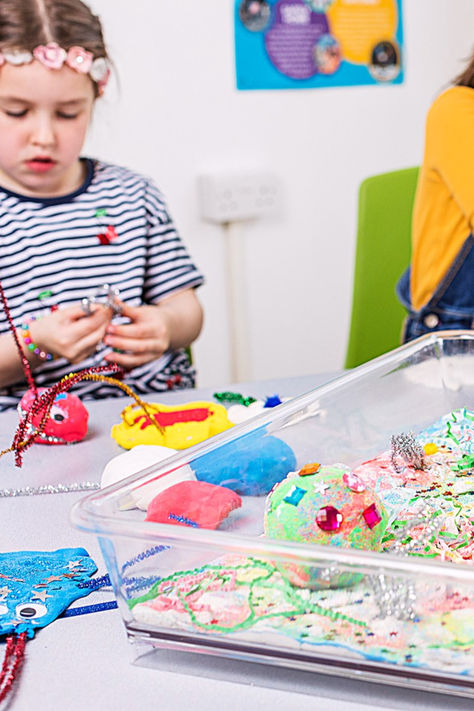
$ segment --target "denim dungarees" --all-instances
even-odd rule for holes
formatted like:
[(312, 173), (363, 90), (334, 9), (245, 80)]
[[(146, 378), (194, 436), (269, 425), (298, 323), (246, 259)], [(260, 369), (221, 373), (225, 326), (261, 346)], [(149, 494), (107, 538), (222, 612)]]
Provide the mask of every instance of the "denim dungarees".
[(412, 309), (410, 299), (410, 267), (404, 272), (397, 285), (397, 294), (401, 302), (408, 311), (408, 316), (405, 321), (403, 335), (403, 342), (409, 341), (426, 333), (448, 329), (474, 329), (474, 238), (471, 233), (464, 243), (453, 263), (428, 302), (418, 312)]

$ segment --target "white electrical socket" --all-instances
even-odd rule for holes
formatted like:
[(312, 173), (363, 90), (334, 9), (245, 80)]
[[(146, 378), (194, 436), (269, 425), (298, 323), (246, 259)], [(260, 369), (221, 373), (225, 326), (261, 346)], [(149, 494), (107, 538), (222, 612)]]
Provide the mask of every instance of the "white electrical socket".
[(246, 171), (247, 172), (211, 173), (198, 176), (198, 187), (202, 218), (212, 222), (223, 223), (251, 219), (273, 212), (276, 208), (280, 197), (280, 185), (275, 175), (266, 172)]

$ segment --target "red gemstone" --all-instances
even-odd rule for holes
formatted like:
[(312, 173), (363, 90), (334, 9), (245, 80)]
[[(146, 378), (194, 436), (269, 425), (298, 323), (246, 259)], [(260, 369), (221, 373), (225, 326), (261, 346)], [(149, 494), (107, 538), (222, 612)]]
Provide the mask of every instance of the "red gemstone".
[(317, 525), (323, 530), (327, 532), (333, 532), (339, 530), (343, 521), (343, 517), (342, 513), (332, 506), (324, 506), (317, 512), (316, 521)]
[(360, 493), (364, 492), (366, 487), (362, 481), (357, 475), (352, 472), (344, 473), (343, 477), (343, 481), (350, 490), (356, 493)]
[(362, 513), (365, 520), (370, 529), (374, 528), (382, 519), (379, 513), (376, 508), (376, 505), (373, 503), (367, 507)]

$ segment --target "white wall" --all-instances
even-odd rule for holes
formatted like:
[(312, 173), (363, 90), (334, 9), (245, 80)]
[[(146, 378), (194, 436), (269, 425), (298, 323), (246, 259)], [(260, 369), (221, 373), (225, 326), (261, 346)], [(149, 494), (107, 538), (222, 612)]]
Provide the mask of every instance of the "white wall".
[(283, 200), (277, 215), (246, 224), (242, 235), (245, 260), (242, 281), (245, 288), (251, 367), (248, 380), (307, 374), (343, 367), (351, 304), (357, 192), (360, 181), (370, 174), (416, 165), (421, 159), (425, 113), (436, 92), (461, 70), (474, 44), (474, 0), (404, 0), (405, 57), (405, 83), (397, 86), (356, 87), (293, 91), (239, 92), (235, 89), (233, 31), (233, 0), (91, 0), (90, 4), (102, 18), (109, 47), (120, 77), (120, 94), (112, 90), (102, 101), (87, 145), (89, 154), (124, 164), (154, 177), (166, 196), (177, 226), (208, 281), (199, 293), (206, 312), (205, 328), (194, 348), (201, 386), (225, 385), (230, 379), (224, 248), (222, 229), (200, 219), (196, 183), (197, 175), (207, 170), (265, 169), (273, 172), (282, 180)]

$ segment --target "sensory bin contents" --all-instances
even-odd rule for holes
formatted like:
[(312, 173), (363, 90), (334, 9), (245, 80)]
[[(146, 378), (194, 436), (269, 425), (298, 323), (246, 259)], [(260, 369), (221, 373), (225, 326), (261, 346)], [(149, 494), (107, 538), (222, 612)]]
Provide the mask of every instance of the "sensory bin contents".
[[(178, 571), (155, 582), (145, 594), (127, 601), (136, 624), (198, 633), (231, 635), (238, 639), (303, 649), (316, 646), (325, 654), (338, 654), (474, 677), (474, 587), (439, 575), (419, 575), (377, 572), (377, 567), (352, 574), (327, 561), (318, 568), (257, 555), (228, 554), (199, 567)], [(418, 433), (394, 433), (386, 451), (352, 469), (340, 463), (303, 463), (274, 486), (265, 501), (265, 535), (272, 538), (329, 544), (338, 548), (350, 547), (393, 553), (403, 560), (406, 556), (472, 565), (474, 549), (474, 412), (464, 409), (454, 410)]]

